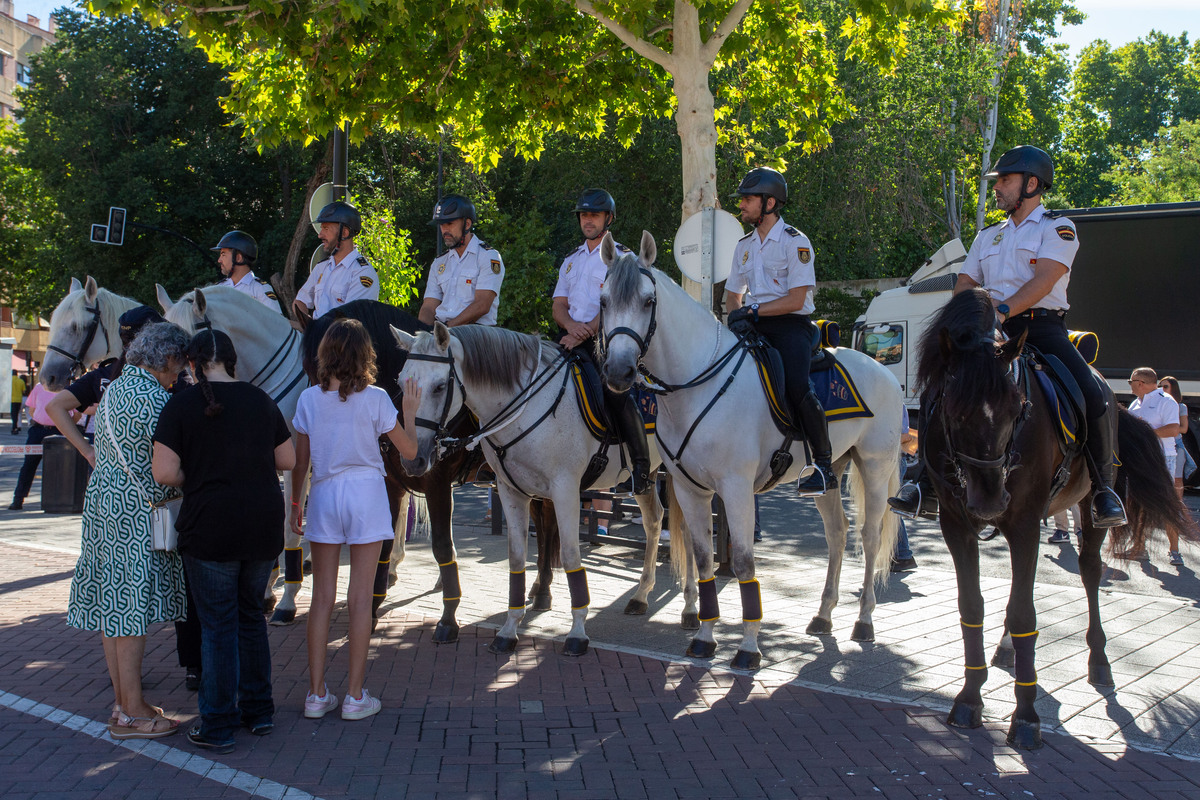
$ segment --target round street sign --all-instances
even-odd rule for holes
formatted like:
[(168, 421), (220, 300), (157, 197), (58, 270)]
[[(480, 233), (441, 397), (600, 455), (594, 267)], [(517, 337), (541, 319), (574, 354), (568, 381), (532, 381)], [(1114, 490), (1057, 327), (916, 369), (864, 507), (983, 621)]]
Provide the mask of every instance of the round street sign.
[[(740, 221), (733, 215), (718, 208), (714, 213), (713, 248), (713, 284), (726, 280), (730, 272), (734, 250), (737, 242), (745, 233)], [(694, 214), (683, 223), (676, 234), (673, 249), (676, 262), (684, 275), (695, 281), (702, 282), (701, 244), (703, 211)]]
[(314, 191), (309, 203), (309, 212), (310, 220), (315, 233), (319, 233), (320, 229), (320, 224), (315, 221), (321, 210), (327, 205), (333, 201), (333, 186), (332, 182), (326, 182), (318, 187)]

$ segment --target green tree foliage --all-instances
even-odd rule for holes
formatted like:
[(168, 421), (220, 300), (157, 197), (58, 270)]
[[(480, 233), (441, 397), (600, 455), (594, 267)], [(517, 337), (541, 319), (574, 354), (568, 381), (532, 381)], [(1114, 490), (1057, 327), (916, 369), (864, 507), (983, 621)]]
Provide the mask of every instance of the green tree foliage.
[(0, 121), (0, 248), (9, 255), (4, 268), (0, 268), (0, 301), (24, 314), (42, 313), (60, 300), (60, 288), (42, 272), (29, 267), (53, 256), (46, 252), (53, 247), (54, 240), (49, 234), (63, 224), (63, 219), (52, 197), (44, 185), (38, 172), (21, 164), (18, 156), (26, 143), (24, 130), (8, 121)]
[(1095, 42), (1083, 50), (1074, 72), (1058, 174), (1058, 192), (1069, 206), (1084, 207), (1107, 203), (1118, 187), (1113, 176), (1117, 165), (1139, 155), (1161, 128), (1178, 126), (1182, 121), (1200, 120), (1200, 44), (1189, 44), (1186, 34), (1175, 37), (1152, 31), (1148, 36), (1113, 50), (1104, 40)]
[(1105, 173), (1104, 178), (1115, 187), (1114, 202), (1125, 204), (1145, 204), (1193, 201), (1200, 200), (1200, 121), (1181, 121), (1175, 126), (1161, 129), (1155, 139), (1143, 143), (1136, 153), (1120, 158), (1114, 168)]
[(67, 9), (58, 16), (58, 40), (34, 59), (31, 88), (22, 93), (24, 139), (15, 158), (22, 167), (35, 171), (62, 219), (41, 231), (47, 243), (21, 265), (39, 275), (37, 280), (64, 288), (70, 275), (92, 274), (104, 287), (150, 301), (155, 281), (176, 294), (220, 279), (216, 266), (195, 249), (172, 237), (128, 227), (122, 248), (89, 243), (90, 224), (107, 221), (109, 205), (126, 207), (132, 222), (168, 229), (195, 240), (206, 251), (226, 229), (240, 228), (257, 237), (261, 254), (257, 272), (262, 278), (281, 268), (303, 199), (303, 180), (311, 170), (308, 154), (293, 146), (261, 155), (247, 148), (217, 99), (227, 91), (223, 72), (171, 27), (154, 28), (137, 16), (104, 20)]

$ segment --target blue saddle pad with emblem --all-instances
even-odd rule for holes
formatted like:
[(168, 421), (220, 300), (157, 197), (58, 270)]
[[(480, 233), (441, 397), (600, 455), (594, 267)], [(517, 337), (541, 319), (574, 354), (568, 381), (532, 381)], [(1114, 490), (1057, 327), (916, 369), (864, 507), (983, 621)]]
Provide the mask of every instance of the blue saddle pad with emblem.
[(843, 365), (834, 359), (830, 369), (811, 372), (811, 380), (817, 396), (825, 410), (828, 421), (833, 422), (862, 417), (872, 417), (873, 413), (869, 408), (856, 386), (852, 378)]
[[(1084, 401), (1082, 395), (1074, 381), (1058, 359), (1038, 353), (1051, 370), (1056, 368), (1060, 371), (1052, 377), (1047, 369), (1034, 368), (1032, 371), (1049, 405), (1050, 415), (1055, 424), (1056, 435), (1060, 441), (1069, 451), (1077, 449), (1080, 445), (1081, 419)], [(1071, 380), (1071, 386), (1064, 386), (1065, 379)]]

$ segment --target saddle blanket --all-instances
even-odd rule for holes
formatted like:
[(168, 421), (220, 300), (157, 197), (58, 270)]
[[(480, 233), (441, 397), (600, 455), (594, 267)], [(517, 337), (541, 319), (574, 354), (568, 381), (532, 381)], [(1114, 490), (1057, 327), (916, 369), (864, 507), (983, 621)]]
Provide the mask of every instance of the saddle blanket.
[(817, 396), (825, 410), (827, 419), (831, 422), (862, 417), (872, 417), (873, 413), (863, 399), (852, 378), (841, 363), (835, 361), (832, 369), (811, 373), (811, 377)]
[[(607, 433), (609, 422), (604, 403), (603, 389), (598, 376), (593, 370), (583, 368), (579, 362), (571, 363), (571, 376), (579, 409), (591, 435), (601, 441)], [(644, 424), (646, 435), (651, 437), (655, 432), (657, 413), (657, 399), (654, 394), (636, 384), (632, 391)]]
[(1077, 444), (1077, 437), (1079, 433), (1079, 420), (1078, 413), (1072, 401), (1065, 397), (1057, 384), (1044, 369), (1033, 369), (1033, 373), (1040, 387), (1050, 406), (1050, 414), (1056, 425), (1056, 433), (1062, 443), (1069, 449), (1075, 448)]

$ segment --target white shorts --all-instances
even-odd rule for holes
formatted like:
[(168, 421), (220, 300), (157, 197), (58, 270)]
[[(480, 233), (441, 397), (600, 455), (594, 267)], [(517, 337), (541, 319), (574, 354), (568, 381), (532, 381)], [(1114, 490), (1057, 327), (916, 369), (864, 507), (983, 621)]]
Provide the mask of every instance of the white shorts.
[(334, 544), (363, 544), (393, 539), (394, 535), (384, 479), (379, 475), (370, 476), (355, 475), (343, 478), (333, 477), (317, 483), (311, 488), (307, 504), (305, 535), (311, 542)]
[(1168, 472), (1172, 474), (1173, 477), (1178, 478), (1182, 478), (1182, 459), (1177, 459), (1177, 454), (1164, 454), (1165, 459)]

